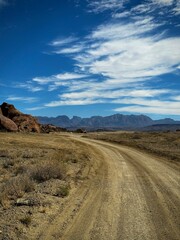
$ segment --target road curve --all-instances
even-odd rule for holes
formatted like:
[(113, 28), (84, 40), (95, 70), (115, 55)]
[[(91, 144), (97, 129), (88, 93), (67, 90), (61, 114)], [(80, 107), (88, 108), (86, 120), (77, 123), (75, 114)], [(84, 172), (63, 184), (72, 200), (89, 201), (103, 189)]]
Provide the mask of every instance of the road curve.
[(73, 240), (140, 240), (180, 240), (180, 184), (179, 166), (172, 165), (165, 161), (133, 149), (126, 147), (100, 141), (83, 138), (73, 137), (72, 138), (90, 145), (99, 152), (99, 156), (97, 160), (98, 169), (92, 178), (84, 184), (69, 202), (63, 212), (55, 218), (39, 237), (39, 239), (48, 240), (54, 239)]

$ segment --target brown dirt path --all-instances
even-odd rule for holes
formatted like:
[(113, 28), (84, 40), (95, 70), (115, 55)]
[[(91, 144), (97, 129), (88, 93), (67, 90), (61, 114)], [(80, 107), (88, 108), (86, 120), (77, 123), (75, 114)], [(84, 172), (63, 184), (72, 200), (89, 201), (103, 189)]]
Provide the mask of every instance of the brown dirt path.
[(74, 193), (62, 212), (58, 214), (47, 227), (46, 225), (40, 234), (37, 239), (48, 240), (62, 239), (65, 240), (87, 240), (91, 239), (96, 240), (180, 240), (180, 181), (179, 166), (175, 168), (164, 161), (155, 158), (149, 155), (130, 148), (100, 141), (76, 137), (72, 136), (72, 138), (90, 145), (99, 152), (92, 168), (97, 172), (83, 183), (79, 190)]

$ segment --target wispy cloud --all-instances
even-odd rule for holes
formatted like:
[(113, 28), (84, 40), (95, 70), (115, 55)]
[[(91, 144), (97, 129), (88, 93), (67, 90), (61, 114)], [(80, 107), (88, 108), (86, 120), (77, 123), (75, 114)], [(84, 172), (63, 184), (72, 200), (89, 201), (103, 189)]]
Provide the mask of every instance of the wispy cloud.
[(54, 75), (47, 77), (36, 77), (32, 79), (32, 81), (37, 83), (38, 84), (42, 85), (46, 85), (50, 83), (52, 87), (52, 84), (56, 86), (59, 84), (62, 85), (67, 83), (63, 83), (63, 81), (70, 80), (79, 79), (87, 77), (88, 76), (84, 74), (72, 73), (67, 73), (69, 72), (61, 74)]
[(123, 7), (123, 3), (126, 1), (122, 0), (98, 0), (100, 1), (95, 0), (93, 1), (89, 1), (89, 12), (100, 13), (98, 12), (103, 12), (109, 10), (115, 10), (119, 9)]
[(89, 100), (89, 98), (85, 98), (85, 99), (67, 100), (53, 101), (44, 105), (47, 107), (54, 107), (63, 106), (70, 105), (68, 106), (79, 105), (87, 105), (91, 104), (102, 103), (103, 101), (99, 99), (98, 100), (94, 100), (90, 98)]
[(115, 13), (111, 16), (114, 18), (125, 18), (131, 15), (131, 12), (129, 11), (123, 11), (125, 12)]
[(27, 111), (35, 111), (47, 108), (44, 106), (38, 106), (36, 107), (26, 108)]
[(163, 6), (169, 6), (173, 4), (174, 2), (174, 0), (152, 0), (152, 3), (157, 4)]
[[(171, 98), (178, 93), (168, 87), (164, 88), (156, 86), (153, 87), (153, 81), (162, 81), (161, 77), (167, 74), (177, 73), (180, 65), (180, 37), (168, 37), (164, 31), (164, 22), (159, 22), (150, 14), (157, 9), (171, 7), (170, 11), (177, 5), (176, 1), (166, 0), (150, 0), (134, 7), (130, 10), (122, 10), (123, 0), (121, 3), (117, 0), (112, 1), (104, 0), (99, 1), (93, 1), (88, 4), (92, 12), (102, 12), (109, 9), (110, 10), (117, 9), (116, 13), (111, 10), (113, 19), (108, 22), (97, 27), (90, 34), (79, 40), (66, 40), (52, 44), (53, 47), (58, 46), (56, 54), (68, 54), (75, 62), (74, 66), (75, 72), (58, 74), (46, 77), (37, 77), (32, 80), (38, 86), (47, 85), (49, 91), (60, 89), (63, 85), (63, 93), (59, 93), (54, 100), (44, 104), (44, 107), (54, 107), (68, 105), (85, 105), (99, 103), (107, 103), (118, 104), (121, 106), (114, 111), (119, 111), (139, 113), (159, 113), (166, 114), (170, 113), (178, 115), (179, 97)], [(68, 43), (72, 43), (71, 48)]]
[(141, 114), (139, 113), (153, 114), (151, 113), (156, 114), (173, 115), (180, 115), (180, 109), (176, 107), (172, 108), (166, 108), (168, 107), (164, 105), (164, 107), (150, 107), (142, 106), (138, 106), (134, 105), (136, 106), (131, 106), (123, 107), (115, 109), (116, 112), (121, 112), (136, 113)]
[(112, 14), (112, 17), (115, 18), (123, 18), (128, 17), (132, 19), (136, 19), (139, 17), (150, 15), (156, 14), (156, 20), (159, 21), (159, 17), (162, 18), (162, 15), (168, 14), (169, 16), (178, 15), (179, 13), (180, 4), (179, 0), (149, 0), (136, 5), (130, 9), (123, 11), (125, 9), (121, 9)]
[(56, 75), (57, 78), (61, 80), (67, 80), (78, 79), (87, 77), (88, 76), (84, 74), (72, 73), (62, 73), (64, 74), (60, 74)]
[[(175, 66), (179, 64), (180, 60), (180, 49), (179, 51), (180, 38), (176, 37), (172, 38), (164, 38), (160, 35), (155, 35), (150, 32), (159, 27), (159, 25), (155, 23), (152, 18), (148, 18), (132, 23), (119, 23), (103, 25), (99, 27), (92, 33), (91, 38), (99, 42), (96, 47), (90, 48), (85, 55), (80, 55), (76, 57), (79, 67), (88, 71), (92, 74), (101, 74), (112, 79), (116, 79), (119, 83), (125, 80), (127, 82), (138, 81), (139, 78), (147, 78), (172, 72), (176, 70)], [(84, 61), (88, 58), (88, 62)]]
[(39, 100), (37, 98), (33, 97), (21, 97), (13, 96), (9, 96), (9, 98), (8, 96), (6, 100), (9, 101), (13, 101), (17, 102), (17, 101), (29, 103), (37, 102)]
[(79, 38), (75, 37), (70, 36), (66, 38), (59, 38), (52, 41), (49, 44), (53, 49), (50, 50), (50, 52), (43, 52), (46, 54), (50, 54), (48, 53), (55, 54), (72, 54), (80, 52), (84, 49), (84, 47), (83, 43), (78, 42), (77, 44), (78, 39)]
[(56, 54), (72, 54), (81, 52), (84, 48), (83, 46), (79, 45), (73, 45), (73, 46), (66, 48), (64, 48), (51, 51)]
[[(60, 97), (67, 100), (71, 100), (87, 98), (98, 99), (96, 98), (107, 99), (118, 99), (117, 101), (122, 101), (122, 98), (125, 97), (137, 98), (142, 97), (153, 97), (168, 93), (171, 92), (167, 89), (137, 89), (127, 88), (129, 89), (109, 90), (104, 90), (104, 91), (92, 89), (93, 90), (88, 89), (87, 91), (75, 92), (73, 92), (65, 93), (58, 96)], [(122, 97), (120, 100), (119, 99), (121, 97)]]
[(178, 96), (174, 96), (170, 99), (177, 101), (180, 101), (180, 95), (176, 95)]
[(177, 1), (176, 6), (172, 9), (174, 10), (172, 10), (175, 15), (180, 15), (180, 1)]
[(49, 45), (53, 46), (54, 47), (58, 47), (66, 45), (74, 42), (78, 40), (78, 38), (70, 36), (71, 37), (63, 38), (59, 38), (54, 40), (49, 43)]
[(28, 81), (24, 83), (18, 83), (14, 85), (14, 88), (19, 88), (26, 89), (30, 92), (38, 92), (43, 90), (44, 89), (40, 86), (36, 86), (32, 84), (34, 83), (30, 81)]

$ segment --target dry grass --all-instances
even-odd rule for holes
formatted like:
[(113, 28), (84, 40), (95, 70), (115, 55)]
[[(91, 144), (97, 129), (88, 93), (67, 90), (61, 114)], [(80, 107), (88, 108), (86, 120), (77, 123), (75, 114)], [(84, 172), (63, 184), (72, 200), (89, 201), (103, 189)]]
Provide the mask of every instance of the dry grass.
[(28, 227), (31, 223), (32, 219), (31, 220), (31, 216), (28, 215), (20, 219), (20, 222)]
[(41, 163), (38, 164), (32, 168), (29, 172), (30, 178), (34, 180), (39, 183), (42, 182), (52, 179), (64, 179), (66, 175), (66, 170), (64, 165), (57, 160), (48, 160), (50, 161), (45, 161)]
[[(35, 224), (40, 224), (43, 213), (43, 219), (51, 218), (49, 207), (54, 208), (57, 210), (71, 193), (71, 189), (81, 183), (79, 175), (84, 173), (83, 169), (85, 169), (89, 166), (90, 158), (89, 151), (86, 146), (69, 139), (68, 136), (61, 136), (58, 134), (32, 134), (10, 133), (0, 133), (0, 138), (1, 142), (0, 149), (0, 216), (0, 230), (6, 228), (0, 237), (8, 235), (12, 239), (26, 239), (21, 230), (22, 227), (30, 227)], [(27, 215), (30, 210), (31, 216)]]
[(101, 140), (118, 143), (123, 145), (132, 147), (160, 156), (164, 157), (172, 161), (180, 161), (180, 133), (178, 132), (125, 132), (121, 131), (123, 132), (111, 132), (93, 133), (85, 134), (87, 135), (83, 137), (87, 137), (95, 139)]
[(1, 187), (0, 200), (0, 204), (5, 208), (9, 206), (12, 201), (14, 202), (19, 198), (20, 198), (26, 193), (30, 192), (34, 190), (34, 182), (27, 176), (21, 175), (23, 176), (19, 176), (11, 178), (10, 178), (6, 181), (4, 183)]

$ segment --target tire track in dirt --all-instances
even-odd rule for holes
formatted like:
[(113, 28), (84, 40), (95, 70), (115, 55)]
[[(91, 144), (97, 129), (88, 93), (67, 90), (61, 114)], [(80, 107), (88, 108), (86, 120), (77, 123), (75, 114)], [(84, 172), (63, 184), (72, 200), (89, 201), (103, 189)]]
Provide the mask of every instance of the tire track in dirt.
[(74, 140), (83, 142), (90, 145), (99, 152), (96, 159), (96, 165), (100, 167), (97, 170), (97, 174), (87, 180), (69, 201), (62, 212), (56, 216), (49, 226), (41, 233), (39, 239), (48, 240), (54, 239), (75, 240), (84, 240), (88, 239), (105, 240), (113, 239), (130, 240), (134, 239), (139, 240), (180, 240), (180, 216), (179, 212), (180, 206), (179, 172), (164, 161), (160, 161), (152, 156), (145, 154), (133, 149), (99, 141), (75, 137), (71, 136)]

